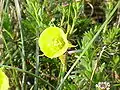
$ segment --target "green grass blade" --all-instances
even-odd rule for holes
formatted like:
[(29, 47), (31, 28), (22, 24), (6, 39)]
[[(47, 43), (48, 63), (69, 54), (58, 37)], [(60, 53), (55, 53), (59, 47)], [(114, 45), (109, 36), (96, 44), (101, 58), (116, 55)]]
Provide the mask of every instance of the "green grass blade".
[(55, 89), (55, 87), (45, 80), (38, 76), (34, 74), (29, 72), (29, 71), (22, 70), (22, 69), (10, 66), (5, 65), (1, 65), (0, 63), (0, 67), (5, 67), (3, 68), (10, 69), (17, 70), (17, 71), (25, 73), (30, 75), (39, 79), (50, 86), (54, 89)]
[(119, 6), (120, 5), (120, 1), (118, 1), (117, 5), (115, 7), (112, 11), (109, 16), (103, 24), (98, 31), (94, 36), (91, 41), (90, 41), (86, 47), (83, 51), (78, 58), (74, 63), (65, 76), (63, 80), (59, 85), (57, 88), (57, 90), (59, 90), (62, 85), (69, 75), (73, 69), (77, 64), (81, 58), (87, 50), (91, 45), (93, 42), (103, 29), (106, 24), (108, 24), (108, 23), (112, 16), (115, 12)]

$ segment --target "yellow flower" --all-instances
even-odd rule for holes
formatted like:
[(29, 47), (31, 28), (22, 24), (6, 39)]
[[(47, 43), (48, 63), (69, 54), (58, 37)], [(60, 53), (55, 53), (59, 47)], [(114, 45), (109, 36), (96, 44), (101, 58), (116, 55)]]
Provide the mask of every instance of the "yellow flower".
[(65, 33), (64, 34), (63, 30), (57, 27), (50, 27), (46, 29), (41, 33), (41, 34), (38, 42), (41, 50), (44, 54), (46, 56), (50, 58), (54, 58), (58, 57), (62, 55), (67, 51), (68, 47), (72, 47), (71, 43), (70, 45), (67, 39), (67, 37)]
[(2, 70), (2, 68), (0, 68), (0, 90), (8, 90), (9, 86), (9, 82), (8, 78)]

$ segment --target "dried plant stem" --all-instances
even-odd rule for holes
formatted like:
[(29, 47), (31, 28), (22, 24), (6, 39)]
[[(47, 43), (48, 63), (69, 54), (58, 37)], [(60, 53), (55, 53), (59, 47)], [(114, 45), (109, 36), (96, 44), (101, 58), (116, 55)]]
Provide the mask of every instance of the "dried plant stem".
[[(22, 66), (23, 70), (26, 70), (25, 54), (24, 47), (23, 33), (21, 26), (21, 17), (20, 8), (18, 0), (14, 0), (17, 14), (19, 27), (20, 31), (21, 39), (22, 48), (21, 53), (22, 51), (21, 55), (22, 61)], [(25, 73), (23, 73), (22, 84), (21, 86), (22, 90), (25, 90)]]

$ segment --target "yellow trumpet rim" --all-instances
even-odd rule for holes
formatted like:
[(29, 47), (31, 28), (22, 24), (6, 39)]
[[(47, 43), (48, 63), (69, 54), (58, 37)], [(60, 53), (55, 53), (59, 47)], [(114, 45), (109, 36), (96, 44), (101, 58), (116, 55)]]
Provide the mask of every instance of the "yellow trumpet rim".
[[(55, 58), (60, 56), (65, 53), (70, 45), (69, 45), (66, 35), (63, 30), (57, 27), (50, 27), (46, 29), (42, 32), (38, 41), (41, 51), (45, 54), (44, 55), (50, 58)], [(59, 46), (55, 45), (54, 44), (54, 40), (52, 39), (55, 39), (55, 42), (58, 41), (58, 43), (55, 43), (55, 44), (59, 44), (57, 45)], [(56, 50), (54, 50), (55, 47)]]

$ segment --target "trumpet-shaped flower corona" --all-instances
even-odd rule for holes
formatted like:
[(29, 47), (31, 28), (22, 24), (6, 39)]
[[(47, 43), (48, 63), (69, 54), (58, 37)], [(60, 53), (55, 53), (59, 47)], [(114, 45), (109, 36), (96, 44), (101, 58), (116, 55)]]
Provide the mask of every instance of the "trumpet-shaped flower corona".
[(0, 90), (8, 90), (9, 86), (9, 82), (8, 78), (2, 70), (2, 68), (0, 68)]
[(69, 44), (69, 43), (67, 39), (67, 37), (65, 33), (64, 34), (63, 30), (57, 27), (50, 27), (46, 29), (41, 33), (41, 34), (38, 42), (41, 50), (44, 54), (46, 56), (50, 58), (54, 58), (58, 57), (62, 55), (67, 51), (68, 47), (70, 47), (73, 45)]

